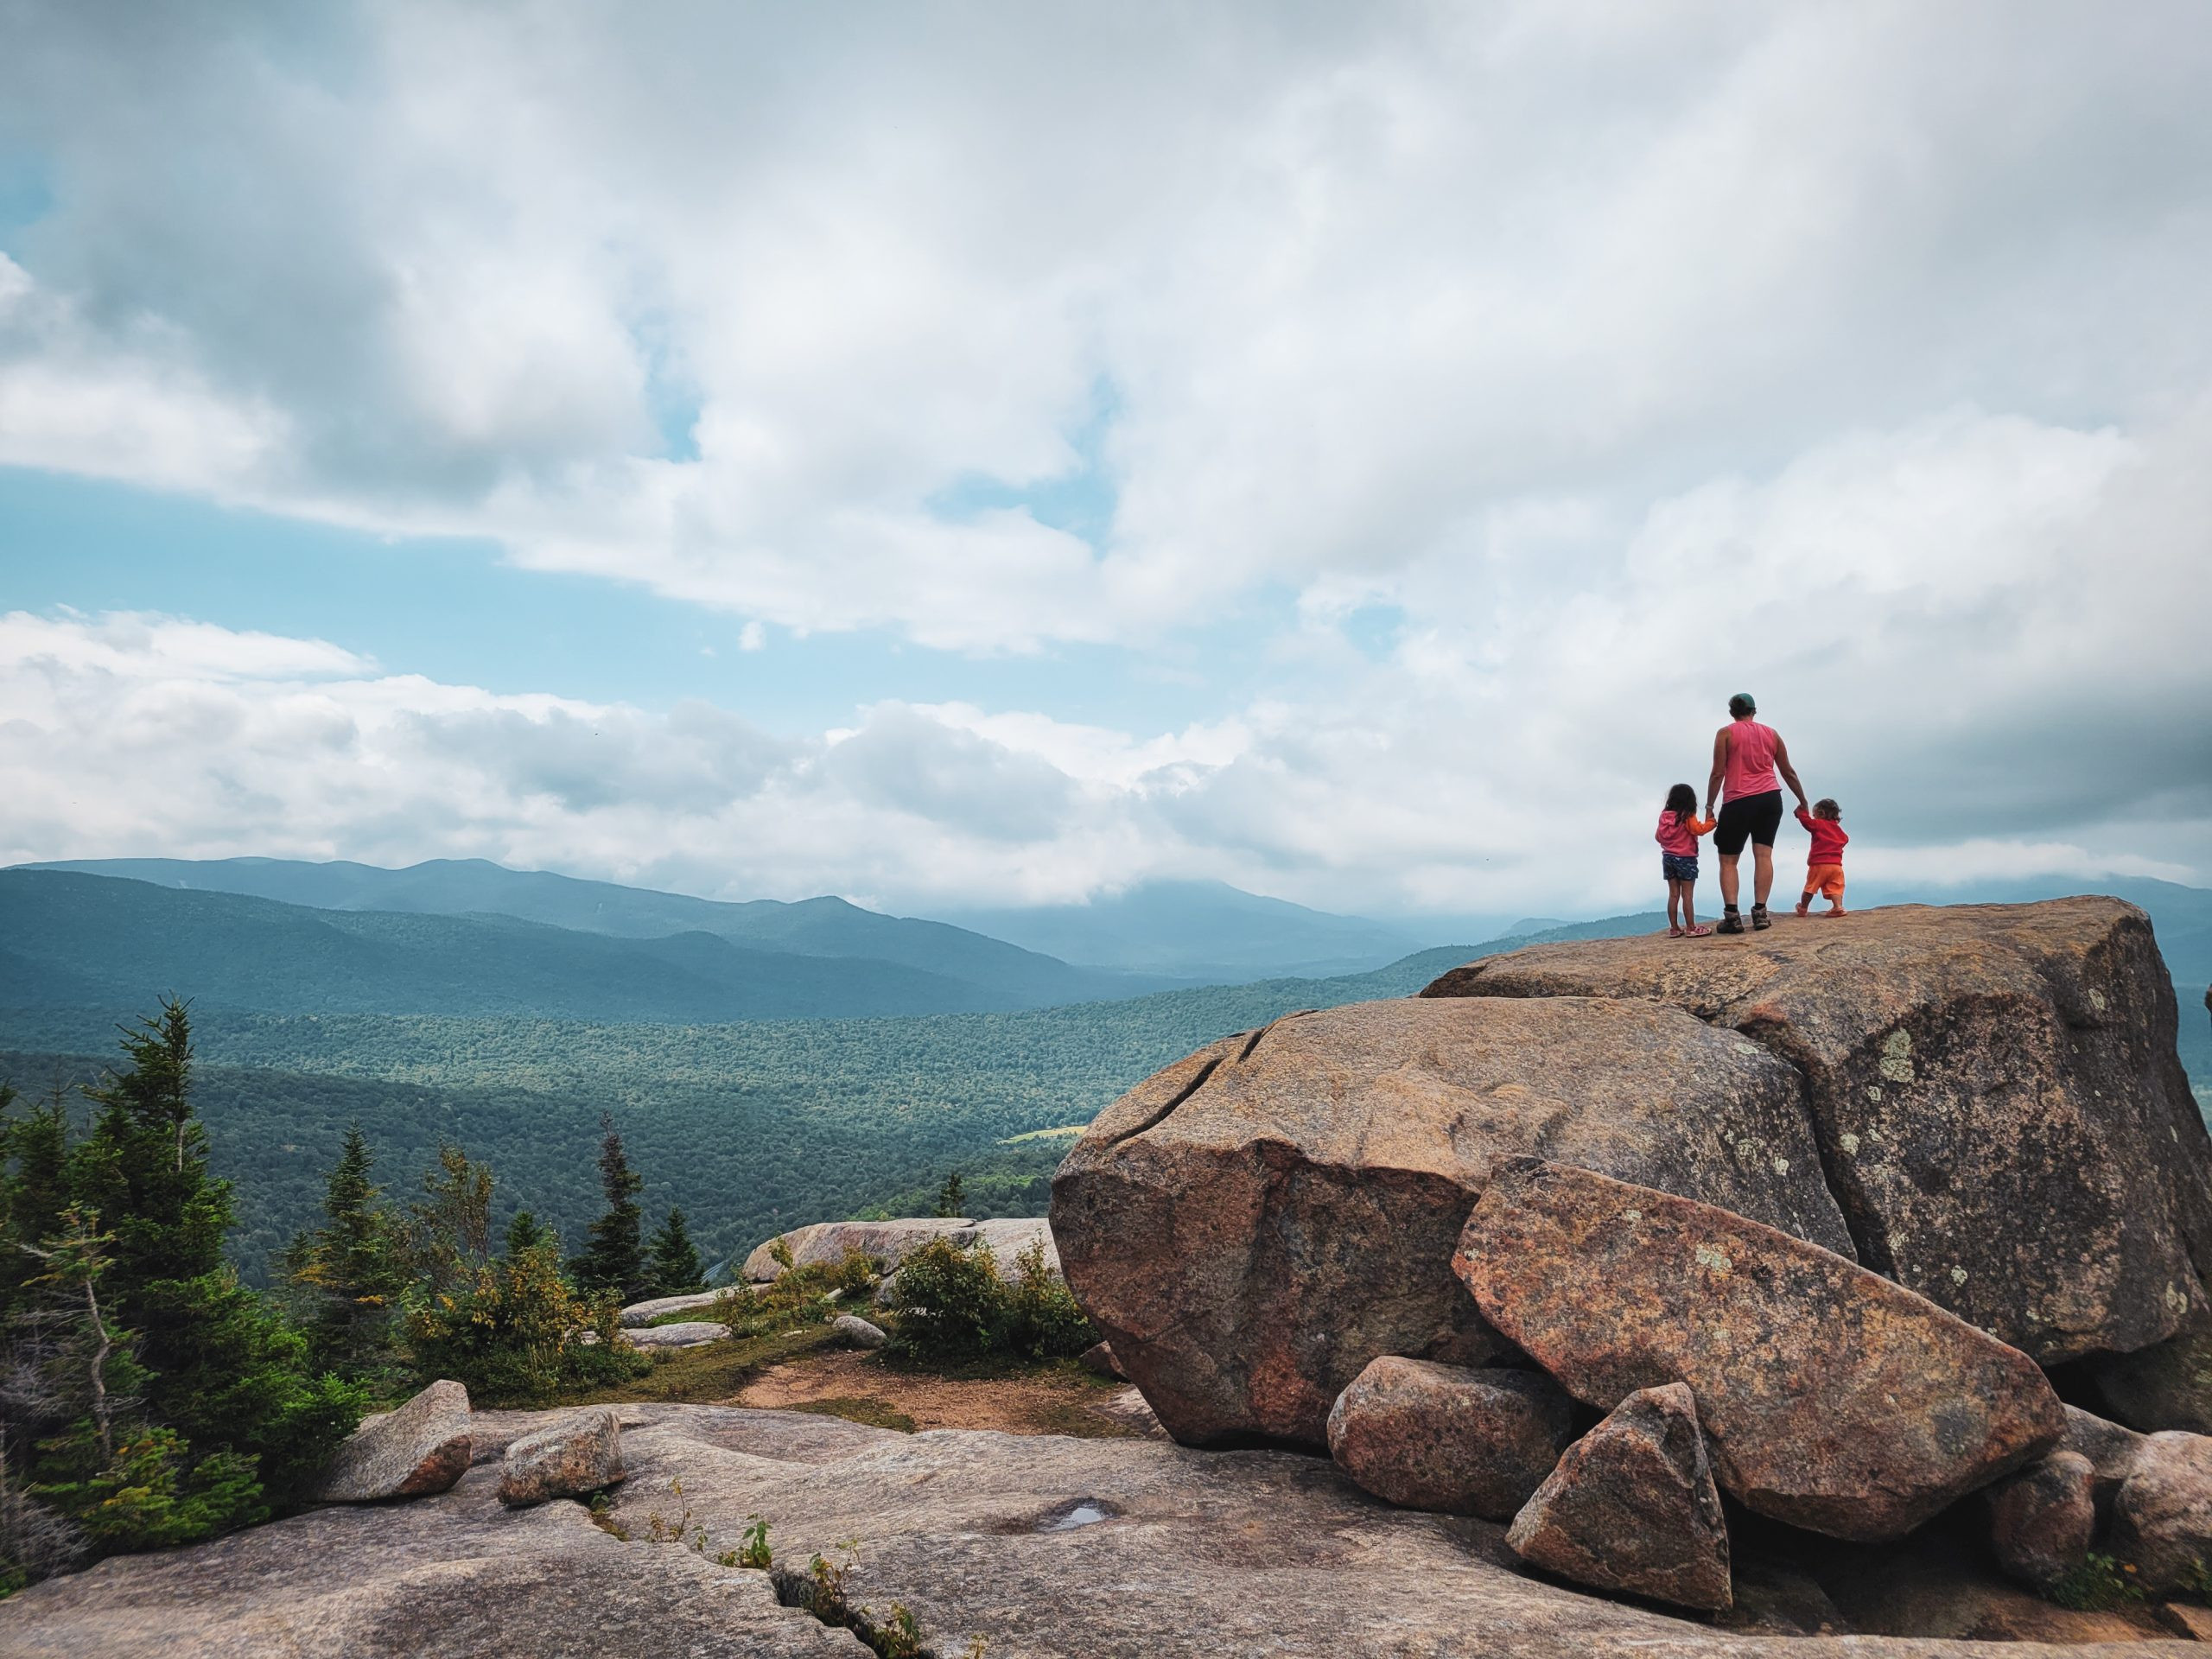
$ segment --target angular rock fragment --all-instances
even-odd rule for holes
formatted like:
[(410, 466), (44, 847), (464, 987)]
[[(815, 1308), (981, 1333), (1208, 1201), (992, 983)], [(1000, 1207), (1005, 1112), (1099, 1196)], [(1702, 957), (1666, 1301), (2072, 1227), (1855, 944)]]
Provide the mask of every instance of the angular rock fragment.
[(368, 1417), (342, 1445), (308, 1493), (311, 1501), (327, 1503), (367, 1503), (442, 1492), (454, 1484), (471, 1465), (469, 1403), (466, 1389), (458, 1381), (436, 1380), (392, 1412)]
[[(1863, 1262), (2046, 1363), (2103, 1352), (2132, 1352), (2173, 1334), (2206, 1299), (2197, 1280), (2212, 1264), (2212, 1145), (2177, 1057), (2174, 991), (2144, 912), (2115, 899), (2081, 898), (2019, 906), (1897, 906), (1857, 913), (1847, 929), (1783, 919), (1772, 931), (1692, 950), (1655, 937), (1536, 946), (1469, 964), (1429, 985), (1427, 998), (1608, 996), (1667, 1002), (1753, 1038), (1802, 1071), (1825, 1160)], [(2140, 1405), (2113, 1401), (2115, 1412), (2141, 1426), (2212, 1427), (2212, 1378), (2191, 1351), (2144, 1380)]]
[(1568, 1166), (1522, 1159), (1499, 1169), (1468, 1222), (1454, 1264), (1486, 1317), (1578, 1397), (1607, 1408), (1638, 1389), (1681, 1381), (1693, 1389), (1719, 1484), (1754, 1511), (1813, 1530), (1858, 1541), (1899, 1536), (1953, 1502), (2052, 1450), (2064, 1432), (2062, 1406), (2041, 1372), (2029, 1358), (1900, 1287), (1802, 1240), (1718, 1208)]
[(1362, 1488), (1396, 1505), (1503, 1520), (1510, 1519), (1554, 1468), (1572, 1434), (1572, 1405), (1565, 1393), (1540, 1372), (1477, 1370), (1388, 1356), (1371, 1362), (1338, 1397), (1327, 1421), (1328, 1446), (1337, 1462)]
[(1091, 1345), (1078, 1357), (1078, 1363), (1096, 1375), (1117, 1380), (1127, 1380), (1119, 1364), (1114, 1357), (1109, 1342), (1101, 1341)]
[(2212, 1438), (2183, 1432), (2163, 1432), (2147, 1436), (2132, 1471), (2121, 1484), (2114, 1502), (2111, 1533), (2112, 1554), (2136, 1567), (2141, 1587), (2158, 1595), (2202, 1587), (2205, 1569), (2212, 1565)]
[(1641, 1595), (1705, 1611), (1722, 1611), (1732, 1604), (1728, 1535), (1690, 1389), (1677, 1382), (1629, 1395), (1596, 1428), (1571, 1446), (1515, 1518), (1506, 1537), (1509, 1546), (1531, 1563), (1598, 1589)]
[(2083, 1562), (2092, 1541), (2096, 1519), (2094, 1468), (2089, 1459), (2078, 1452), (2060, 1449), (1986, 1490), (1993, 1550), (2005, 1573), (2033, 1588), (2046, 1589)]
[(580, 1497), (605, 1490), (624, 1480), (619, 1417), (613, 1408), (595, 1408), (573, 1414), (511, 1440), (502, 1459), (499, 1497), (508, 1508), (524, 1508), (557, 1497)]
[(1376, 1357), (1396, 1354), (1469, 1366), (1498, 1356), (1503, 1347), (1451, 1276), (1450, 1254), (1468, 1212), (1498, 1160), (1535, 1150), (1722, 1205), (1845, 1252), (1852, 1246), (1821, 1173), (1795, 1072), (1747, 1039), (1657, 1005), (1583, 999), (1433, 1001), (1404, 999), (1298, 1015), (1204, 1050), (1141, 1084), (1094, 1121), (1055, 1175), (1052, 1223), (1070, 1287), (1172, 1433), (1186, 1443), (1213, 1444), (1256, 1435), (1319, 1446), (1336, 1396)]

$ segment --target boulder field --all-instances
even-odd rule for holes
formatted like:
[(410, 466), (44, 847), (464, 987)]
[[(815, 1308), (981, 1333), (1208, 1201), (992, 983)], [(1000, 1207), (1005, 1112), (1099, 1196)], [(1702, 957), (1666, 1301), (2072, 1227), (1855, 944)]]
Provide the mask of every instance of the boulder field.
[[(1717, 940), (1629, 939), (1536, 947), (1467, 965), (1412, 998), (1302, 1014), (1215, 1043), (1143, 1082), (1093, 1122), (1055, 1177), (1052, 1219), (1068, 1281), (1170, 1433), (1189, 1445), (1322, 1444), (1367, 1491), (1403, 1506), (1498, 1517), (1543, 1462), (1527, 1390), (1546, 1378), (1607, 1421), (1572, 1442), (1513, 1516), (1508, 1541), (1529, 1563), (1595, 1587), (1713, 1610), (1730, 1605), (1728, 1529), (1715, 1492), (1793, 1535), (1874, 1545), (1968, 1523), (1975, 1554), (2023, 1584), (2069, 1599), (2212, 1592), (2212, 1439), (2191, 1431), (2212, 1419), (2212, 1302), (2204, 1291), (2212, 1147), (2176, 1056), (2177, 1001), (2145, 916), (2116, 899), (2082, 899), (2020, 906), (1904, 907)], [(2064, 1407), (2046, 1366), (2121, 1422)], [(2098, 1549), (2116, 1553), (2131, 1579), (2101, 1591)]]
[(1502, 1161), (1530, 1155), (1714, 1205), (1859, 1263), (2046, 1365), (2079, 1359), (2120, 1377), (2107, 1402), (2141, 1429), (2198, 1426), (2209, 1368), (2199, 1363), (2212, 1149), (2175, 1052), (2177, 1001), (2143, 912), (2118, 900), (2088, 898), (2014, 906), (1894, 907), (1726, 939), (1637, 938), (1531, 947), (1453, 970), (1415, 998), (1297, 1015), (1212, 1045), (1141, 1084), (1094, 1121), (1055, 1177), (1052, 1223), (1068, 1281), (1171, 1433), (1193, 1445), (1276, 1440), (1319, 1447), (1334, 1398), (1371, 1360), (1389, 1355), (1477, 1365), (1511, 1352), (1449, 1270), (1459, 1229)]

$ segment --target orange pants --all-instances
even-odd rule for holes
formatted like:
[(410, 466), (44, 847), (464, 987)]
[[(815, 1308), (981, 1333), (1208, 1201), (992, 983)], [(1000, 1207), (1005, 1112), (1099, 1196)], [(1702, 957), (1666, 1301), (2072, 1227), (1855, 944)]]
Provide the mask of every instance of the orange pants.
[(1843, 897), (1846, 880), (1843, 868), (1839, 864), (1809, 866), (1807, 872), (1803, 896), (1808, 899), (1817, 892), (1832, 903), (1840, 905)]

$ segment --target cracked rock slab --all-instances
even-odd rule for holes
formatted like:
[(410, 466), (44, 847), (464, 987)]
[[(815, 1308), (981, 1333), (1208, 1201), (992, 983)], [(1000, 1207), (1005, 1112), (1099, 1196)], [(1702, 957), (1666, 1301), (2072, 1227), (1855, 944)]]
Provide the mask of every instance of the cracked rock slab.
[(1486, 1316), (1576, 1396), (1607, 1410), (1637, 1390), (1678, 1382), (1690, 1386), (1719, 1485), (1754, 1512), (1837, 1538), (1872, 1541), (1900, 1536), (1959, 1499), (2053, 1450), (2066, 1429), (2061, 1402), (2033, 1361), (1921, 1297), (1806, 1242), (1714, 1206), (1532, 1158), (1498, 1171), (1468, 1221), (1454, 1264)]
[(1147, 1079), (1101, 1114), (1072, 1149), (1053, 1180), (1052, 1224), (1068, 1284), (1170, 1432), (1189, 1444), (1233, 1444), (1259, 1436), (1321, 1448), (1334, 1401), (1373, 1359), (1390, 1354), (1473, 1366), (1503, 1348), (1452, 1277), (1450, 1256), (1467, 1214), (1502, 1159), (1537, 1152), (1716, 1203), (1847, 1254), (1850, 1239), (1824, 1180), (1796, 1072), (1752, 1042), (1672, 1008), (1615, 1000), (1388, 1000), (1295, 1016), (1210, 1046)]
[[(2018, 906), (1899, 906), (1859, 912), (1834, 923), (1780, 917), (1769, 931), (1688, 942), (1651, 937), (1536, 946), (1469, 964), (1440, 977), (1421, 994), (1430, 999), (1605, 996), (1669, 1004), (1753, 1039), (1802, 1071), (1823, 1158), (1864, 1263), (2049, 1364), (2097, 1353), (2131, 1353), (2174, 1334), (2205, 1301), (2198, 1278), (2212, 1261), (2212, 1144), (2177, 1059), (2175, 992), (2144, 912), (2113, 898), (2078, 898)], [(2107, 1395), (2142, 1427), (2212, 1427), (2212, 1343), (2202, 1343), (2138, 1376), (2124, 1368)]]

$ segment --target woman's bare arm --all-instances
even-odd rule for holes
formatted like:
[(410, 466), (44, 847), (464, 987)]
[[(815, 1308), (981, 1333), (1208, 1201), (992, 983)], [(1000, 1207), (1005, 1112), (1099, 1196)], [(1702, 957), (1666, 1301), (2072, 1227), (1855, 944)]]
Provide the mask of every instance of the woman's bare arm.
[(1716, 734), (1713, 762), (1706, 798), (1704, 816), (1709, 817), (1713, 816), (1715, 803), (1720, 790), (1725, 772), (1728, 751), (1729, 728), (1722, 728)]
[(1775, 753), (1776, 764), (1779, 773), (1796, 798), (1798, 806), (1802, 810), (1808, 807), (1808, 796), (1789, 758), (1786, 745), (1778, 733), (1776, 737)]

